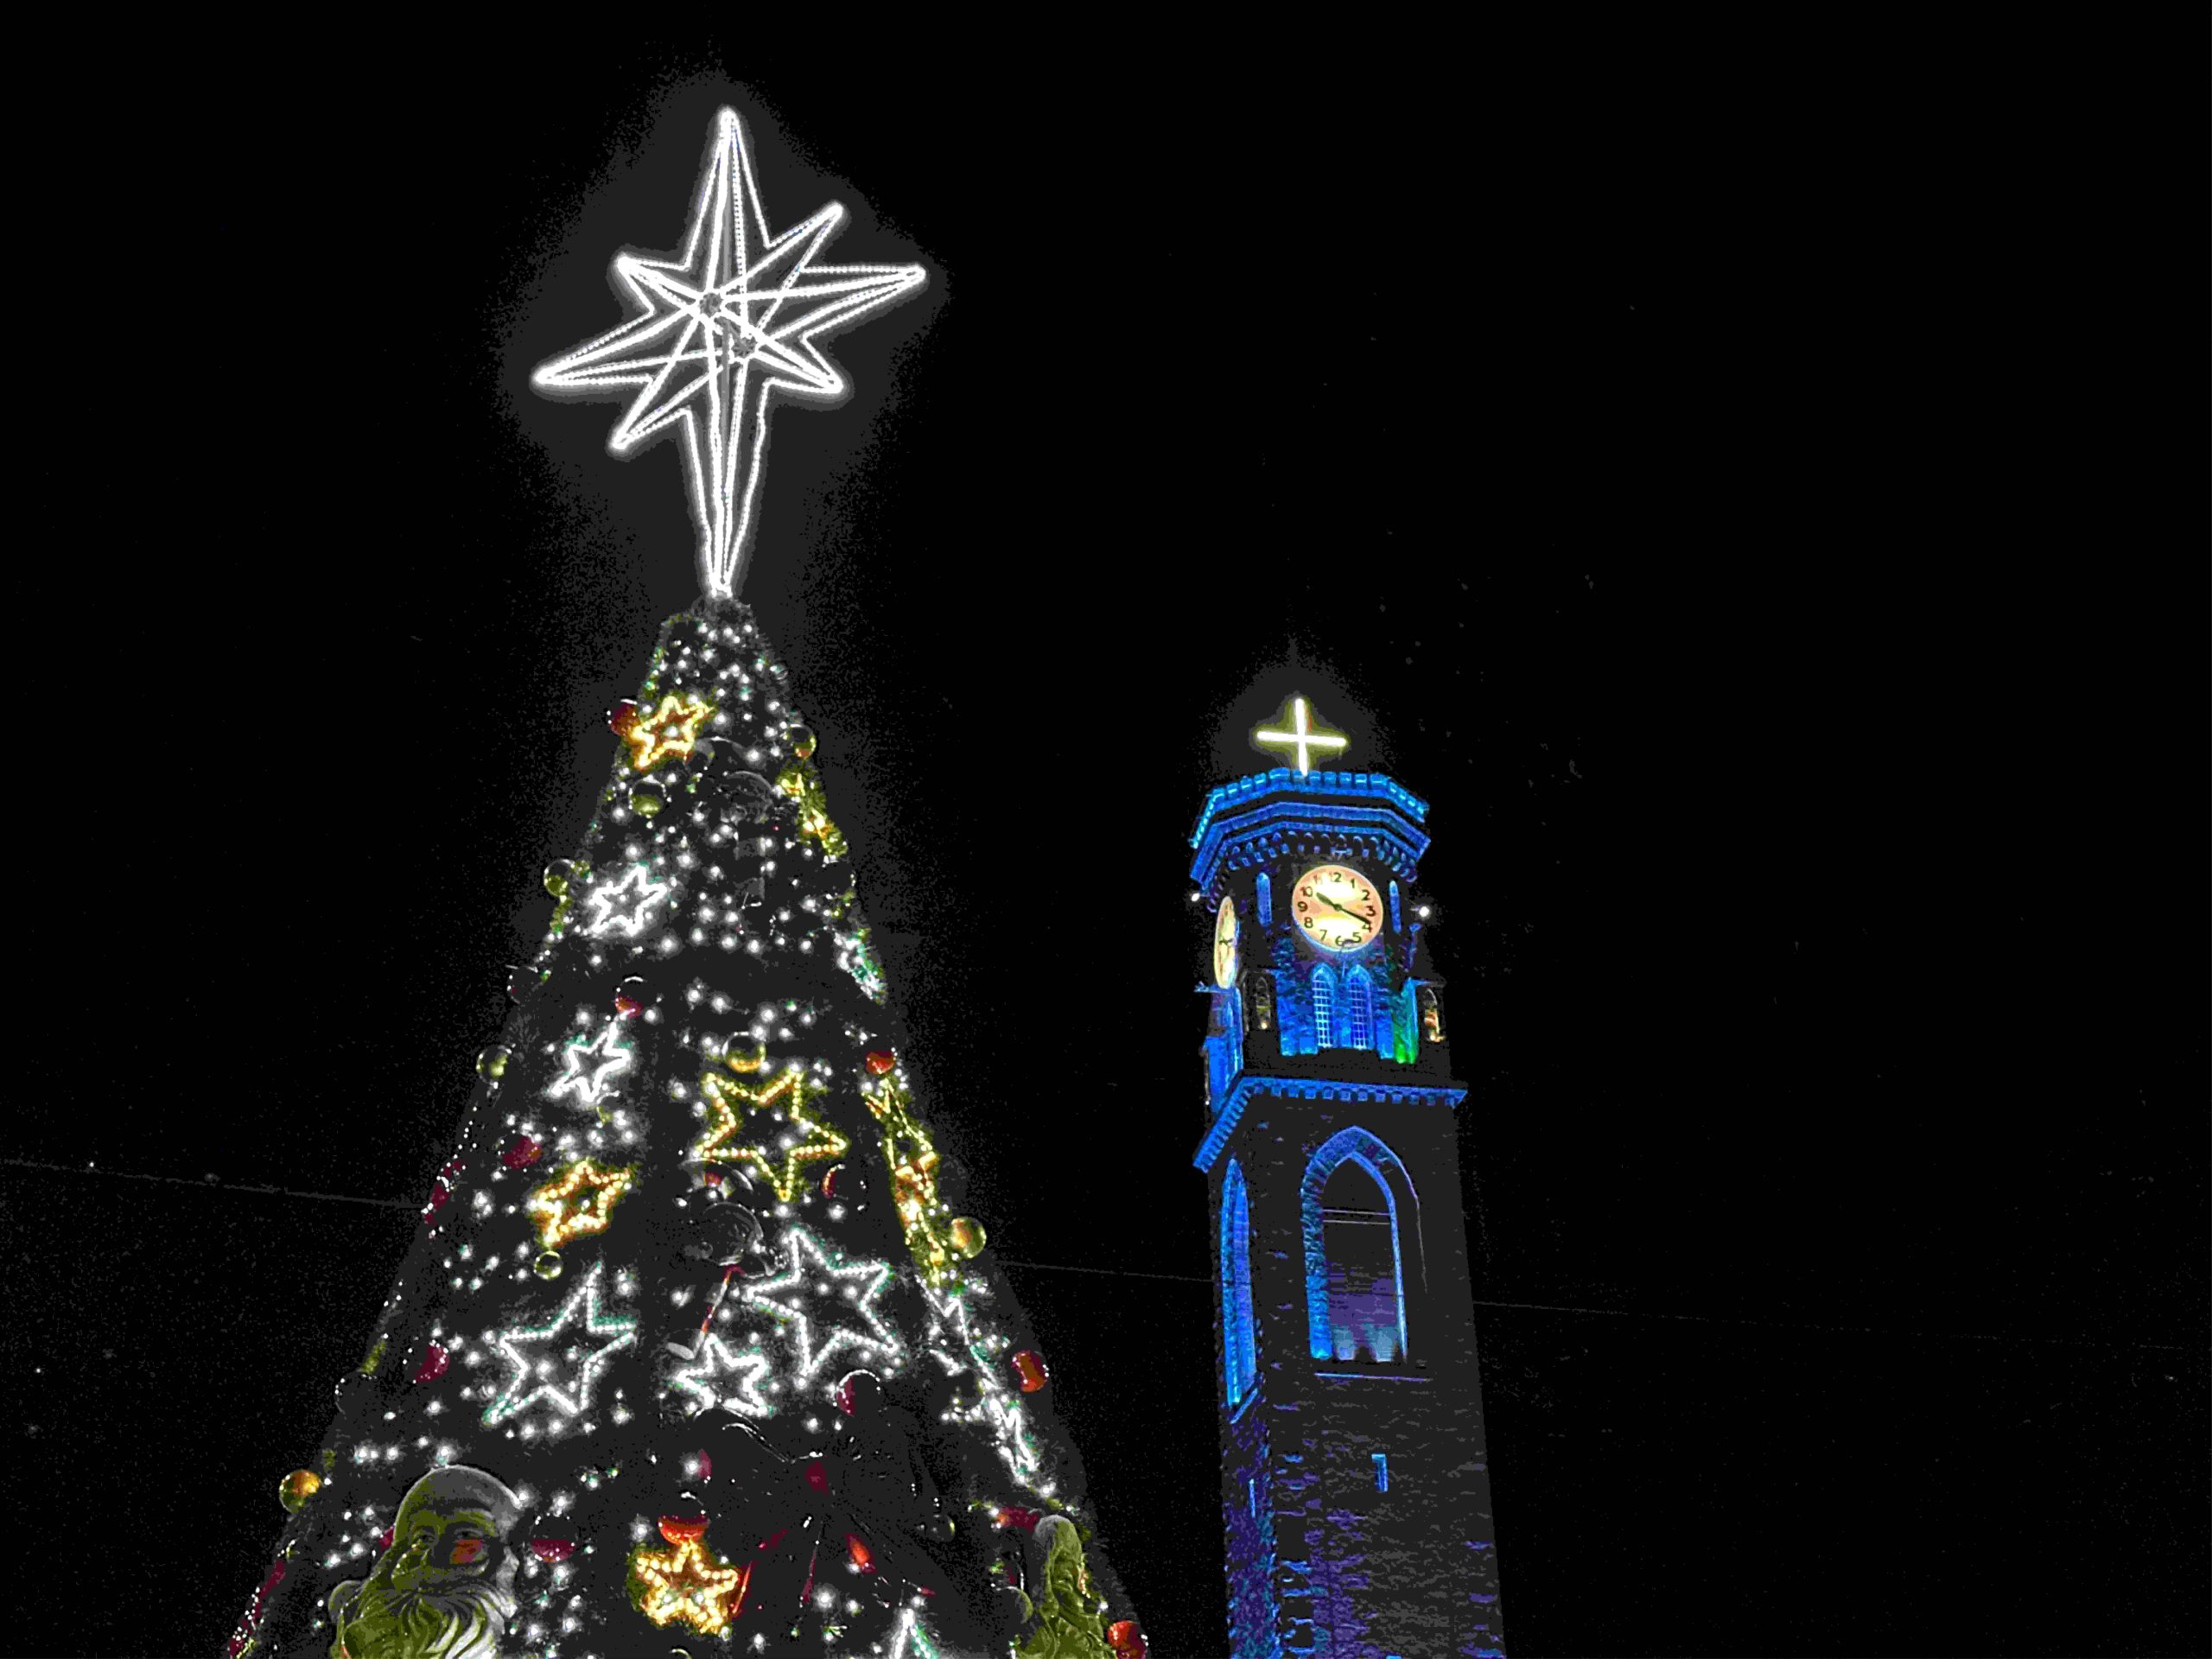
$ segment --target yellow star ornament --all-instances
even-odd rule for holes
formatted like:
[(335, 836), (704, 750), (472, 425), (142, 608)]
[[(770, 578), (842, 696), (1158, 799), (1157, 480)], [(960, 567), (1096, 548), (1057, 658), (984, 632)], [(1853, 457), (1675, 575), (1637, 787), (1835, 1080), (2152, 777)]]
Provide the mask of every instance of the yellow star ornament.
[(774, 781), (775, 788), (798, 804), (799, 828), (802, 835), (818, 840), (826, 860), (842, 858), (848, 849), (844, 836), (828, 816), (826, 797), (816, 769), (804, 758), (794, 760), (781, 771)]
[(582, 1158), (569, 1166), (559, 1178), (533, 1192), (525, 1205), (545, 1249), (557, 1249), (576, 1236), (603, 1232), (608, 1224), (612, 1206), (629, 1191), (635, 1179), (634, 1167), (601, 1170), (591, 1158)]
[(636, 752), (631, 763), (638, 772), (650, 772), (671, 755), (688, 759), (695, 751), (700, 727), (715, 713), (713, 706), (695, 693), (664, 696), (652, 713), (639, 713), (626, 736)]
[(633, 1605), (657, 1625), (680, 1624), (704, 1635), (723, 1632), (741, 1607), (749, 1573), (717, 1558), (701, 1543), (704, 1523), (670, 1520), (662, 1522), (663, 1534), (671, 1548), (659, 1551), (639, 1544), (629, 1557), (629, 1587)]
[[(806, 1100), (825, 1091), (792, 1065), (766, 1083), (745, 1083), (719, 1072), (708, 1072), (699, 1081), (708, 1105), (709, 1131), (692, 1148), (695, 1160), (734, 1162), (750, 1166), (770, 1183), (780, 1201), (790, 1203), (796, 1196), (810, 1165), (842, 1155), (849, 1147), (849, 1140), (806, 1110)], [(744, 1116), (766, 1113), (784, 1128), (760, 1144), (737, 1144)]]
[(951, 1274), (952, 1259), (938, 1230), (937, 1218), (944, 1208), (938, 1199), (937, 1179), (940, 1159), (929, 1135), (911, 1116), (912, 1093), (896, 1071), (861, 1086), (864, 1099), (882, 1128), (881, 1150), (891, 1173), (894, 1202), (909, 1249), (930, 1284), (943, 1285)]

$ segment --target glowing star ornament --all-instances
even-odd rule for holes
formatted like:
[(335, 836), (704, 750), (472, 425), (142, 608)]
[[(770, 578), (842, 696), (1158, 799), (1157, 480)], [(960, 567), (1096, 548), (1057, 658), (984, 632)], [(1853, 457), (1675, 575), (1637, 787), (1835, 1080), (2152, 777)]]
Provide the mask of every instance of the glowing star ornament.
[(614, 1354), (635, 1342), (636, 1317), (610, 1313), (602, 1305), (603, 1263), (596, 1263), (548, 1325), (537, 1328), (520, 1327), (497, 1334), (494, 1341), (508, 1363), (510, 1375), (482, 1416), (486, 1427), (494, 1427), (542, 1400), (570, 1418), (589, 1408), (595, 1382)]
[(832, 860), (843, 856), (849, 848), (842, 832), (828, 816), (826, 797), (817, 771), (804, 759), (789, 763), (774, 779), (775, 788), (798, 804), (800, 833), (819, 842), (825, 857)]
[(790, 1244), (789, 1267), (778, 1275), (744, 1284), (738, 1317), (755, 1312), (772, 1319), (788, 1337), (794, 1351), (796, 1380), (804, 1383), (834, 1357), (850, 1353), (852, 1364), (885, 1366), (904, 1359), (905, 1349), (875, 1308), (876, 1300), (894, 1278), (891, 1264), (881, 1261), (852, 1261), (830, 1249), (805, 1228), (791, 1224), (784, 1230)]
[(910, 1115), (912, 1096), (899, 1076), (894, 1071), (862, 1086), (863, 1098), (882, 1127), (881, 1151), (891, 1173), (894, 1200), (906, 1242), (926, 1280), (932, 1284), (943, 1284), (953, 1271), (952, 1257), (938, 1230), (939, 1205), (937, 1180), (939, 1157), (927, 1135)]
[(593, 1038), (572, 1039), (561, 1052), (565, 1072), (544, 1090), (548, 1097), (558, 1100), (574, 1096), (579, 1104), (596, 1109), (615, 1091), (616, 1080), (629, 1070), (635, 1058), (630, 1046), (619, 1040), (617, 1023), (610, 1020)]
[[(702, 1634), (718, 1634), (726, 1629), (741, 1605), (748, 1575), (747, 1570), (734, 1567), (709, 1553), (697, 1535), (683, 1535), (690, 1528), (663, 1529), (671, 1548), (656, 1551), (641, 1545), (633, 1549), (629, 1559), (632, 1601), (657, 1625), (680, 1624)], [(671, 1529), (680, 1535), (669, 1538)]]
[(549, 397), (633, 397), (608, 439), (609, 452), (621, 458), (672, 430), (680, 437), (698, 543), (702, 582), (709, 595), (734, 595), (751, 533), (771, 406), (779, 395), (827, 405), (843, 400), (849, 385), (817, 343), (920, 289), (927, 276), (920, 266), (834, 266), (816, 263), (846, 218), (842, 205), (832, 203), (798, 226), (770, 238), (753, 172), (750, 145), (736, 113), (724, 109), (718, 117), (682, 253), (663, 260), (623, 252), (611, 267), (635, 315), (615, 330), (536, 369), (531, 384)]
[(636, 1177), (633, 1168), (601, 1169), (590, 1157), (574, 1162), (557, 1179), (533, 1192), (525, 1205), (546, 1250), (556, 1250), (577, 1236), (603, 1232), (608, 1224), (612, 1208), (630, 1189)]
[(693, 1416), (720, 1405), (749, 1417), (766, 1418), (773, 1414), (774, 1407), (766, 1397), (762, 1389), (772, 1381), (772, 1361), (757, 1348), (734, 1348), (717, 1335), (708, 1336), (696, 1361), (671, 1372), (669, 1380), (691, 1401)]
[(1255, 747), (1289, 746), (1294, 749), (1297, 772), (1302, 776), (1311, 772), (1310, 750), (1316, 749), (1341, 750), (1349, 741), (1343, 734), (1308, 727), (1308, 705), (1303, 697), (1294, 697), (1292, 702), (1291, 730), (1261, 729), (1254, 731), (1252, 741)]
[(653, 908), (671, 893), (673, 883), (656, 878), (647, 865), (639, 862), (626, 869), (619, 880), (594, 886), (586, 896), (591, 916), (582, 931), (587, 937), (597, 938), (613, 932), (634, 940), (649, 925)]
[[(769, 1182), (781, 1201), (790, 1204), (807, 1180), (809, 1166), (841, 1156), (849, 1147), (849, 1139), (807, 1111), (806, 1100), (824, 1091), (795, 1066), (785, 1068), (766, 1084), (742, 1083), (717, 1072), (708, 1072), (700, 1080), (709, 1109), (709, 1131), (692, 1148), (695, 1161), (740, 1163), (752, 1168)], [(743, 1131), (742, 1116), (767, 1115), (780, 1127), (760, 1143), (739, 1144)]]
[(653, 711), (641, 714), (626, 736), (636, 753), (632, 759), (632, 768), (639, 772), (650, 772), (671, 757), (688, 759), (696, 752), (700, 728), (715, 714), (714, 706), (695, 694), (665, 695)]

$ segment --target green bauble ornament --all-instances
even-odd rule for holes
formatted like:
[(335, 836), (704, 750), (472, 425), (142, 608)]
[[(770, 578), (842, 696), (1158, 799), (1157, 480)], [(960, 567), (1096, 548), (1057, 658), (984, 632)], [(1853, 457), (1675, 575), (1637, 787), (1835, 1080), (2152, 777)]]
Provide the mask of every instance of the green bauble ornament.
[(786, 734), (791, 753), (799, 759), (811, 758), (817, 746), (817, 735), (810, 728), (804, 725), (795, 725), (788, 728)]
[(561, 1275), (563, 1265), (562, 1258), (557, 1251), (549, 1249), (540, 1254), (533, 1262), (533, 1269), (541, 1279), (550, 1281), (556, 1279)]
[(546, 867), (543, 878), (543, 889), (556, 900), (566, 897), (572, 881), (579, 873), (573, 861), (563, 859), (555, 861)]
[(640, 817), (650, 819), (658, 815), (664, 804), (663, 798), (658, 791), (649, 789), (639, 789), (632, 792), (628, 800), (629, 808)]
[(511, 1049), (505, 1046), (493, 1046), (482, 1051), (478, 1057), (476, 1067), (480, 1077), (487, 1082), (496, 1084), (501, 1079), (512, 1054)]

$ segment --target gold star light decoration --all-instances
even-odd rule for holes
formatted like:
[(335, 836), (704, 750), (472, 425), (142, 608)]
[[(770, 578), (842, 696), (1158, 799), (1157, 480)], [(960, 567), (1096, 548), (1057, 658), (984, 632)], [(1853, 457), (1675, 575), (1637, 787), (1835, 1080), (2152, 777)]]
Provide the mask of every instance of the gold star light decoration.
[(625, 735), (636, 752), (632, 760), (634, 771), (649, 772), (671, 756), (689, 759), (695, 752), (701, 727), (715, 714), (714, 706), (696, 693), (664, 695), (656, 709), (648, 713), (641, 709)]
[(630, 1556), (632, 1596), (639, 1611), (658, 1625), (681, 1624), (701, 1634), (718, 1634), (726, 1629), (741, 1605), (748, 1573), (715, 1555), (701, 1542), (703, 1524), (696, 1535), (686, 1523), (664, 1520), (661, 1529), (671, 1548), (658, 1551), (639, 1544)]
[(585, 1157), (570, 1165), (557, 1179), (533, 1192), (524, 1207), (537, 1226), (543, 1249), (556, 1250), (576, 1236), (605, 1231), (613, 1205), (629, 1191), (636, 1176), (634, 1168), (601, 1169), (593, 1159)]
[(844, 855), (849, 847), (838, 827), (828, 817), (826, 795), (816, 770), (805, 758), (798, 758), (786, 765), (773, 781), (776, 788), (798, 804), (800, 834), (818, 841), (826, 861), (833, 861)]
[(900, 1073), (894, 1071), (861, 1086), (863, 1098), (882, 1128), (881, 1151), (891, 1174), (894, 1202), (909, 1248), (927, 1283), (942, 1287), (953, 1274), (953, 1256), (938, 1230), (938, 1218), (946, 1211), (937, 1192), (939, 1157), (929, 1135), (911, 1116), (912, 1095)]
[[(691, 1150), (695, 1161), (738, 1163), (749, 1166), (769, 1182), (781, 1202), (792, 1202), (812, 1165), (842, 1155), (849, 1148), (850, 1140), (807, 1110), (807, 1101), (827, 1091), (793, 1064), (766, 1082), (744, 1082), (719, 1071), (709, 1071), (699, 1079), (708, 1116), (708, 1131)], [(764, 1114), (779, 1127), (760, 1143), (739, 1144), (747, 1118)]]

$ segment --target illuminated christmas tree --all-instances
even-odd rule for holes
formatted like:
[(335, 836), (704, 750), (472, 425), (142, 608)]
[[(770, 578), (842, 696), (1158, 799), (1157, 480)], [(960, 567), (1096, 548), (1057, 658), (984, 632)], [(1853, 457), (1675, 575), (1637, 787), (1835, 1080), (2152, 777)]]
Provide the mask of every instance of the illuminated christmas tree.
[(845, 383), (816, 342), (918, 289), (920, 268), (827, 266), (817, 257), (843, 218), (837, 206), (768, 238), (741, 124), (726, 111), (717, 124), (683, 252), (664, 261), (623, 254), (613, 270), (637, 315), (535, 376), (549, 394), (629, 397), (609, 447), (621, 455), (663, 434), (680, 438), (699, 536), (702, 599), (665, 625), (639, 696), (614, 711), (612, 776), (577, 855), (545, 873), (557, 909), (537, 959), (514, 976), (510, 1023), (478, 1061), (479, 1082), (409, 1256), (321, 1448), (279, 1487), (292, 1519), (230, 1643), (230, 1654), (423, 1659), (778, 1652), (878, 1656), (1018, 1653), (1031, 1659), (1133, 1659), (1145, 1643), (1084, 1508), (1079, 1462), (1051, 1416), (1049, 1372), (956, 1195), (899, 1050), (893, 1014), (784, 669), (736, 592), (772, 398), (839, 398)]

